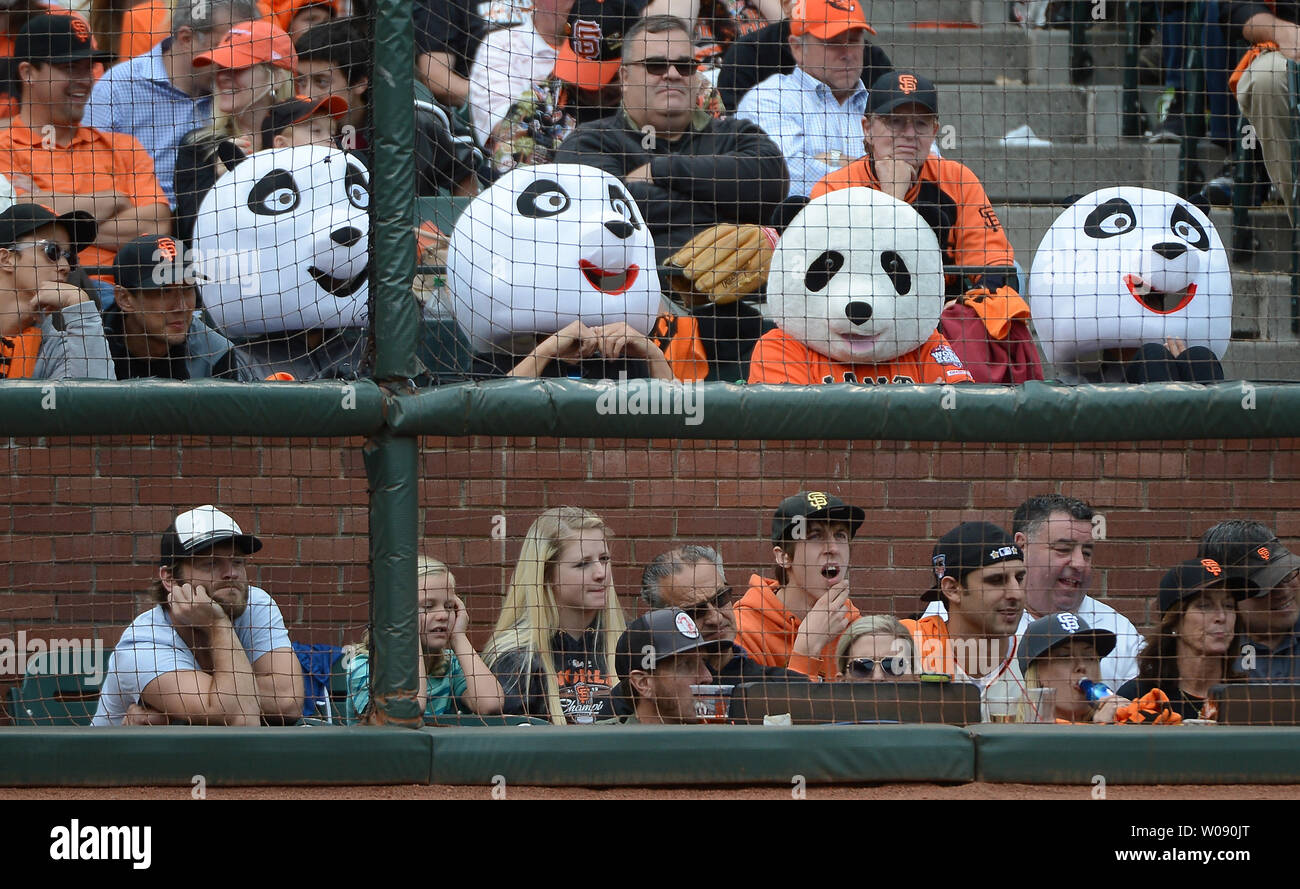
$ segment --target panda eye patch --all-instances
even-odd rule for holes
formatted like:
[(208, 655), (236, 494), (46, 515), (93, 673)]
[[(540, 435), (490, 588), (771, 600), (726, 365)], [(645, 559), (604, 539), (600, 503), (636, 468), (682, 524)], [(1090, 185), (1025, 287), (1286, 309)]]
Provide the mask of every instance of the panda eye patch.
[(299, 204), (300, 194), (292, 174), (284, 169), (277, 168), (267, 173), (251, 188), (247, 200), (247, 205), (251, 212), (258, 215), (277, 215), (293, 211)]
[(1171, 230), (1176, 236), (1202, 251), (1208, 251), (1208, 237), (1204, 229), (1201, 225), (1182, 204), (1176, 206), (1171, 215)]
[(614, 184), (609, 184), (608, 189), (610, 204), (613, 210), (621, 215), (625, 221), (632, 225), (634, 229), (641, 230), (641, 224), (634, 209), (635, 203), (623, 190)]
[(526, 218), (543, 218), (557, 215), (567, 210), (570, 205), (570, 196), (556, 181), (540, 179), (529, 184), (518, 197), (516, 207), (519, 213)]
[(887, 250), (881, 253), (880, 260), (881, 268), (890, 278), (896, 291), (900, 296), (909, 293), (911, 288), (911, 276), (906, 264), (902, 257), (894, 251)]
[(344, 183), (347, 198), (352, 205), (358, 209), (367, 209), (369, 205), (369, 194), (365, 174), (359, 167), (349, 164), (346, 168)]
[(1136, 215), (1132, 206), (1126, 199), (1116, 197), (1109, 200), (1096, 207), (1087, 217), (1084, 223), (1084, 233), (1095, 239), (1104, 239), (1124, 234), (1136, 228)]
[(832, 278), (844, 265), (844, 256), (837, 251), (829, 250), (820, 254), (809, 266), (805, 276), (805, 288), (811, 292), (819, 292), (827, 286)]

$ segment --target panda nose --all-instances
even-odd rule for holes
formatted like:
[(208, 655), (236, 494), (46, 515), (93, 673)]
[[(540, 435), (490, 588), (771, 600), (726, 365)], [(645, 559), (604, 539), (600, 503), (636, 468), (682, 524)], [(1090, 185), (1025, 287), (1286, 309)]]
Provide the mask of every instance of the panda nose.
[(862, 301), (851, 301), (846, 306), (844, 311), (847, 318), (855, 325), (863, 324), (872, 317), (872, 309), (870, 304)]
[(359, 242), (363, 235), (359, 229), (354, 227), (344, 227), (330, 232), (330, 239), (341, 246), (349, 248), (353, 246)]
[(1186, 245), (1174, 242), (1163, 242), (1153, 245), (1152, 250), (1167, 260), (1172, 260), (1177, 258), (1183, 254), (1187, 249)]
[(616, 237), (624, 241), (633, 234), (634, 230), (633, 226), (628, 222), (620, 220), (611, 220), (604, 223), (605, 227)]

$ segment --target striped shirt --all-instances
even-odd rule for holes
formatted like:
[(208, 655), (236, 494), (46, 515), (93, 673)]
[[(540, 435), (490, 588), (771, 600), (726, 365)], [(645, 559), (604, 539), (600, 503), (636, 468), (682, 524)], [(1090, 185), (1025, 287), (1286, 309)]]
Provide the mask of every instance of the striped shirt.
[(179, 142), (188, 131), (210, 124), (212, 112), (210, 96), (193, 97), (179, 90), (170, 83), (161, 55), (165, 40), (143, 55), (114, 66), (95, 84), (83, 116), (83, 126), (131, 135), (140, 142), (153, 160), (156, 176), (170, 205), (175, 207), (174, 172)]
[(827, 163), (825, 159), (842, 156), (844, 164), (864, 154), (863, 118), (869, 93), (859, 80), (853, 94), (842, 104), (835, 99), (829, 86), (811, 77), (799, 67), (790, 74), (776, 74), (762, 81), (741, 99), (735, 116), (756, 123), (779, 145), (786, 160), (790, 178), (790, 195), (809, 195), (814, 185), (829, 172), (839, 169), (843, 164)]

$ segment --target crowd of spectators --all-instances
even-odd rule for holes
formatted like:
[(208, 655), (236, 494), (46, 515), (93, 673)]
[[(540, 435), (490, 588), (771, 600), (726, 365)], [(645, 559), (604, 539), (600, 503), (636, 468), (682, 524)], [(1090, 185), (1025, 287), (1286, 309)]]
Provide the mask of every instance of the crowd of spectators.
[[(657, 554), (640, 570), (642, 613), (628, 624), (616, 589), (611, 530), (596, 513), (572, 506), (543, 511), (526, 533), (491, 635), (481, 655), (469, 639), (469, 614), (449, 565), (420, 557), (417, 703), (426, 717), (514, 714), (561, 725), (618, 722), (677, 724), (727, 718), (727, 697), (740, 684), (759, 682), (799, 692), (812, 682), (968, 684), (977, 690), (984, 722), (1168, 723), (1217, 717), (1215, 686), (1256, 681), (1295, 681), (1300, 673), (1300, 562), (1266, 525), (1246, 520), (1223, 521), (1206, 531), (1194, 556), (1164, 574), (1154, 603), (1157, 625), (1145, 635), (1120, 613), (1089, 595), (1095, 548), (1093, 510), (1084, 502), (1057, 494), (1030, 497), (1015, 510), (1012, 534), (993, 522), (963, 522), (938, 538), (929, 565), (934, 582), (919, 596), (896, 590), (890, 600), (909, 615), (863, 614), (852, 598), (866, 570), (853, 555), (866, 512), (828, 492), (802, 491), (783, 499), (771, 517), (771, 576), (753, 574), (742, 597), (729, 582), (718, 550), (686, 543)], [(111, 658), (95, 724), (217, 723), (256, 724), (258, 717), (286, 719), (303, 703), (289, 691), (300, 686), (277, 605), (265, 591), (250, 585), (248, 560), (263, 544), (213, 505), (180, 513), (161, 537), (160, 565), (150, 585), (155, 606), (132, 623)], [(351, 711), (363, 720), (371, 710), (369, 635), (345, 657)]]

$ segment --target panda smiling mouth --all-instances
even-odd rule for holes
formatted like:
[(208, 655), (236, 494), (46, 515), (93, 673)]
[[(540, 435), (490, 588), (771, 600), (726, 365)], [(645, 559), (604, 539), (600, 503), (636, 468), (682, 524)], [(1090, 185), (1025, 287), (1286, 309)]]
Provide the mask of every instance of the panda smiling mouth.
[(314, 266), (308, 268), (308, 272), (316, 283), (333, 296), (342, 298), (353, 295), (367, 279), (368, 266), (351, 278), (337, 278), (329, 275)]
[(639, 268), (636, 264), (631, 265), (625, 270), (614, 272), (607, 271), (586, 260), (579, 260), (579, 267), (585, 277), (594, 288), (604, 293), (619, 294), (627, 291), (632, 286), (639, 274)]
[(1123, 279), (1133, 297), (1145, 308), (1157, 314), (1170, 314), (1186, 307), (1196, 293), (1197, 285), (1192, 283), (1182, 290), (1174, 291), (1165, 291), (1155, 288), (1139, 275), (1127, 274)]

